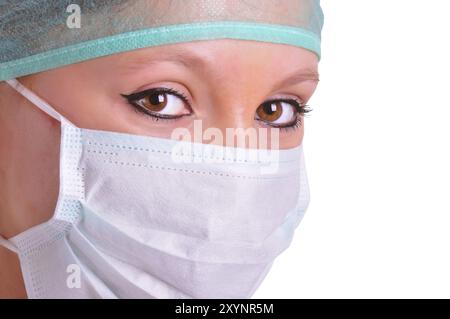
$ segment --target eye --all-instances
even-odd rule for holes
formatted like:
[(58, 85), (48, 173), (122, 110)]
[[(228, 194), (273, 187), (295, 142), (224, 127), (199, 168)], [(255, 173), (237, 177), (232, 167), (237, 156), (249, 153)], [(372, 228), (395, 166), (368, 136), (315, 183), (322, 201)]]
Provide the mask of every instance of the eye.
[(299, 115), (308, 112), (306, 108), (294, 99), (288, 99), (286, 100), (276, 100), (268, 101), (262, 104), (257, 108), (256, 113), (255, 119), (263, 122), (269, 125), (276, 127), (286, 127), (296, 125)]
[(128, 95), (123, 95), (132, 106), (136, 107), (137, 110), (154, 117), (158, 118), (173, 119), (192, 114), (189, 102), (186, 96), (176, 90), (167, 88), (155, 88)]

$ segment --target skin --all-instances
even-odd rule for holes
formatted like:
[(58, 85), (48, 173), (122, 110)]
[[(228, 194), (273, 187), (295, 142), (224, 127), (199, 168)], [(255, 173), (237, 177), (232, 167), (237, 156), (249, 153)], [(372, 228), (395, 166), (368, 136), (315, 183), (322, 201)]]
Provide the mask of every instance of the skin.
[[(193, 120), (201, 119), (203, 129), (214, 127), (223, 131), (227, 128), (271, 127), (255, 119), (255, 112), (260, 104), (272, 98), (296, 98), (305, 103), (310, 99), (317, 85), (318, 60), (315, 54), (305, 49), (286, 45), (236, 40), (213, 40), (169, 45), (132, 51), (91, 60), (23, 77), (18, 80), (49, 103), (61, 114), (79, 127), (169, 138), (174, 128), (183, 127), (193, 131)], [(51, 218), (57, 202), (59, 182), (59, 157), (60, 123), (41, 111), (14, 91), (5, 82), (0, 82), (0, 234), (7, 239)], [(193, 114), (176, 120), (155, 120), (136, 111), (120, 94), (129, 94), (156, 87), (173, 88), (185, 94), (191, 101)], [(0, 298), (27, 298), (17, 255), (0, 246)], [(298, 146), (302, 142), (304, 129), (303, 121), (298, 128), (280, 129), (279, 143), (282, 149)], [(294, 74), (299, 74), (295, 82), (280, 84)]]

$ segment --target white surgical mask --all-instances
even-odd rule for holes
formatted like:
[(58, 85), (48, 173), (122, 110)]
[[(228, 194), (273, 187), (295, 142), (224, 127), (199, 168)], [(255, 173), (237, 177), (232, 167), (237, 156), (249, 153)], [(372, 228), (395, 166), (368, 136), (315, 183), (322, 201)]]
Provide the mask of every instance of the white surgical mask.
[[(53, 218), (8, 240), (1, 238), (0, 243), (18, 253), (28, 298), (249, 298), (264, 278), (276, 257), (289, 246), (296, 228), (303, 216), (309, 201), (309, 192), (301, 146), (287, 150), (280, 150), (276, 159), (277, 170), (267, 175), (261, 167), (274, 163), (262, 162), (258, 156), (241, 156), (264, 151), (209, 145), (127, 134), (78, 128), (61, 116), (50, 106), (15, 80), (10, 80), (9, 84), (30, 101), (51, 116), (61, 121), (60, 176), (59, 196)], [(187, 156), (194, 158), (217, 158), (213, 161), (173, 161), (173, 154), (180, 142), (189, 147), (196, 144)]]

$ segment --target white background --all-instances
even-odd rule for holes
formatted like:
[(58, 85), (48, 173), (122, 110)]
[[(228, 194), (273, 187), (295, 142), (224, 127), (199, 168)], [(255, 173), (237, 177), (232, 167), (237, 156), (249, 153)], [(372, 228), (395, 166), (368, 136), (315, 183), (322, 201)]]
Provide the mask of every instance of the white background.
[(321, 0), (326, 19), (323, 34), (323, 57), (320, 63), (321, 81), (314, 97), (309, 103), (314, 110), (306, 121), (305, 153), (311, 189), (311, 204), (297, 231), (291, 247), (279, 257), (254, 298), (450, 298), (450, 21), (450, 0)]

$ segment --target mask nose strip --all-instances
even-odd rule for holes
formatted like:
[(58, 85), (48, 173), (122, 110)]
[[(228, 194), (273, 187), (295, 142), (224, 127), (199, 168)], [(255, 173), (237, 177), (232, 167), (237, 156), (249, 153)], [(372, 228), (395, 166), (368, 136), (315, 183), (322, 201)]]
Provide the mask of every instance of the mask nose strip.
[(56, 110), (43, 100), (34, 93), (21, 84), (17, 79), (12, 79), (6, 81), (11, 87), (44, 112), (55, 119), (61, 122), (62, 117)]

